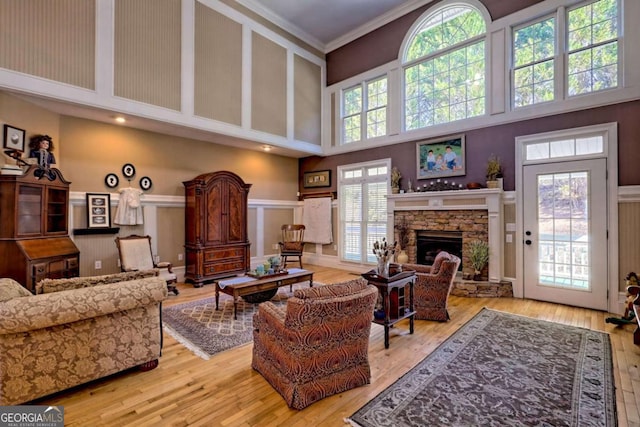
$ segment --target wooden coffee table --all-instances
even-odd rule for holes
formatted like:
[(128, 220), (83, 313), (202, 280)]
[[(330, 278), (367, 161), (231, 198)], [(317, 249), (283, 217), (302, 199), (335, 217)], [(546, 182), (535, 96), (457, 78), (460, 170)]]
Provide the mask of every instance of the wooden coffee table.
[[(247, 276), (243, 276), (216, 281), (216, 292), (215, 296), (216, 302), (216, 310), (218, 310), (220, 292), (224, 293), (233, 297), (234, 309), (234, 319), (237, 319), (237, 302), (238, 298), (257, 294), (272, 290), (277, 291), (279, 287), (301, 282), (308, 280), (311, 288), (313, 285), (313, 271), (298, 269), (290, 269), (288, 274), (258, 279)], [(265, 301), (271, 298), (264, 298)]]

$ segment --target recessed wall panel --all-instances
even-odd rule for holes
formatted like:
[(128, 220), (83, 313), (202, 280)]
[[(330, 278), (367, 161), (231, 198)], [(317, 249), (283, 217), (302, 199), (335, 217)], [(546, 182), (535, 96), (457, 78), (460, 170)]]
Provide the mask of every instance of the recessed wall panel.
[(241, 126), (242, 65), (242, 25), (230, 19), (200, 3), (196, 2), (195, 25), (195, 74), (194, 113), (199, 116)]
[(319, 145), (321, 144), (321, 120), (320, 116), (321, 110), (321, 67), (299, 56), (294, 55), (294, 135), (295, 139)]
[(114, 95), (175, 110), (180, 110), (181, 102), (181, 0), (115, 0), (114, 49)]
[(276, 135), (286, 137), (287, 123), (286, 124), (287, 110), (287, 76), (286, 49), (256, 33), (252, 33), (252, 81), (251, 85), (252, 103), (251, 108), (252, 126), (254, 130), (262, 131)]
[(55, 1), (47, 0), (2, 0), (0, 4), (0, 67), (88, 89), (95, 89), (95, 21), (96, 13), (94, 1), (78, 0)]

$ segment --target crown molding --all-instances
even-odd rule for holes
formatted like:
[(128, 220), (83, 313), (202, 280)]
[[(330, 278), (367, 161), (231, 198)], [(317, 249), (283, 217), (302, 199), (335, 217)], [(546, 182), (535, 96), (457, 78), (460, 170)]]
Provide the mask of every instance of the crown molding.
[(249, 9), (276, 25), (292, 35), (296, 37), (318, 50), (326, 53), (326, 46), (323, 42), (301, 29), (264, 6), (256, 0), (236, 0), (237, 3)]
[(330, 52), (351, 42), (387, 24), (407, 14), (420, 7), (433, 2), (435, 0), (414, 0), (405, 3), (376, 18), (340, 37), (328, 43), (325, 48), (325, 53)]
[(325, 53), (332, 51), (372, 31), (377, 29), (402, 16), (426, 4), (433, 2), (435, 0), (413, 0), (397, 7), (338, 38), (326, 44), (301, 29), (264, 6), (256, 0), (236, 0), (236, 2), (258, 14), (289, 33), (317, 49)]

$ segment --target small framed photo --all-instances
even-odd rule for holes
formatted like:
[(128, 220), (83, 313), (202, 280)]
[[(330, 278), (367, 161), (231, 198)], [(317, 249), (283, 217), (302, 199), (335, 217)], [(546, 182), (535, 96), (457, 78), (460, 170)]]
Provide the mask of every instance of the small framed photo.
[(304, 181), (303, 185), (305, 188), (322, 187), (331, 187), (331, 177), (330, 170), (322, 170), (324, 171), (304, 172)]
[(87, 213), (87, 228), (111, 228), (110, 207), (110, 195), (107, 193), (103, 194), (95, 193), (86, 193)]
[(142, 190), (147, 191), (152, 187), (152, 180), (147, 176), (145, 176), (140, 179), (139, 184)]
[(134, 177), (136, 172), (134, 165), (130, 163), (126, 163), (128, 164), (123, 165), (122, 172), (124, 176), (128, 179), (130, 179)]
[(25, 130), (6, 124), (4, 126), (4, 148), (17, 151), (24, 152), (25, 150)]
[(442, 139), (436, 139), (417, 142), (416, 149), (417, 169), (417, 179), (432, 179), (446, 177), (466, 175), (465, 137), (463, 134)]

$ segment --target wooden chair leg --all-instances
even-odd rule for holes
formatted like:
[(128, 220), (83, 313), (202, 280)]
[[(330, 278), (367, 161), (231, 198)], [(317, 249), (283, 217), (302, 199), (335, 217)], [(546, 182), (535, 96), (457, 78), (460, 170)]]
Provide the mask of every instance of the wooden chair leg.
[(303, 266), (301, 258), (302, 257), (301, 255), (297, 258), (299, 258), (299, 264), (301, 269), (303, 269)]

